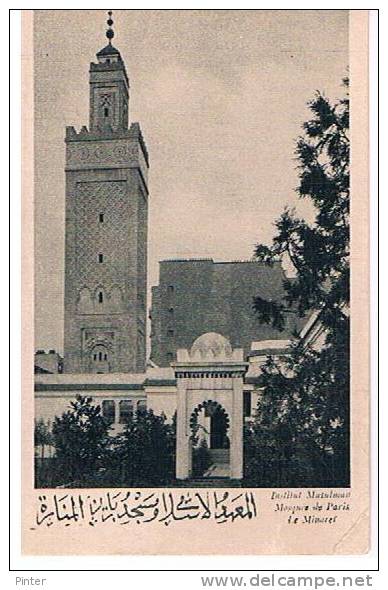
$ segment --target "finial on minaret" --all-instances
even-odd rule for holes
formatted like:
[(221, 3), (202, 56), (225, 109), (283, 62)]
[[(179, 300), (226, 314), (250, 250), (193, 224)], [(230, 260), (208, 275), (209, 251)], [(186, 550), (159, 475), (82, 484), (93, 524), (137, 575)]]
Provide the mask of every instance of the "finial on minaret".
[(112, 28), (111, 28), (114, 22), (112, 19), (112, 11), (108, 11), (108, 15), (109, 17), (107, 21), (108, 27), (109, 27), (106, 32), (106, 37), (108, 38), (109, 42), (110, 45), (111, 43), (111, 41), (114, 36), (114, 32)]

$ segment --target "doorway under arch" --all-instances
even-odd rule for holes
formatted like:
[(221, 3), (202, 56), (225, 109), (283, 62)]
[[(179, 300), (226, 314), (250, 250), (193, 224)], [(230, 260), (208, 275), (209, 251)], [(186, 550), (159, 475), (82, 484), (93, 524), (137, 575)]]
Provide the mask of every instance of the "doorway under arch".
[[(205, 400), (193, 410), (190, 419), (192, 454), (193, 474), (205, 477), (229, 477), (230, 463), (230, 440), (228, 434), (230, 423), (229, 416), (221, 404), (213, 400)], [(202, 457), (204, 464), (198, 468), (198, 457)]]

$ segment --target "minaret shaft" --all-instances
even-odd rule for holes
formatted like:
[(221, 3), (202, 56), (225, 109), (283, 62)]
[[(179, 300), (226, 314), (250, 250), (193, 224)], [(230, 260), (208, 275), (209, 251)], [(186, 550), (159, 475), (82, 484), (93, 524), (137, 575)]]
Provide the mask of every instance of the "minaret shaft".
[(139, 125), (133, 122), (128, 130), (129, 85), (124, 63), (118, 50), (110, 43), (97, 54), (97, 63), (90, 64), (90, 128), (83, 127), (78, 134), (73, 127), (66, 128), (66, 202), (64, 371), (72, 373), (139, 372), (144, 370), (146, 350), (146, 291), (148, 199), (148, 155)]

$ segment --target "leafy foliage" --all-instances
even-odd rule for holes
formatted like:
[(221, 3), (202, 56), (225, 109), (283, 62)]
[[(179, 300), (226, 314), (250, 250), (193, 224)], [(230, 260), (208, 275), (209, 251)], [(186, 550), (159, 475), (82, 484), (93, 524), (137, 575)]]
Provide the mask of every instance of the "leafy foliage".
[(82, 482), (96, 472), (99, 466), (103, 464), (108, 452), (109, 441), (108, 432), (110, 427), (102, 415), (100, 406), (92, 404), (92, 398), (77, 395), (76, 400), (70, 404), (71, 408), (60, 417), (56, 417), (52, 429), (53, 443), (55, 447), (56, 461), (61, 471), (66, 477), (68, 482), (77, 481)]
[(266, 301), (257, 298), (255, 304), (256, 311), (264, 323), (275, 322), (274, 326), (281, 329), (279, 314), (291, 312), (296, 308), (301, 318), (312, 309), (325, 309), (335, 314), (349, 301), (349, 141), (348, 137), (349, 111), (349, 101), (347, 96), (333, 106), (318, 92), (309, 105), (314, 117), (304, 124), (305, 135), (297, 140), (296, 153), (299, 163), (300, 184), (297, 190), (301, 198), (309, 198), (315, 206), (316, 212), (315, 222), (311, 225), (296, 216), (295, 211), (287, 208), (275, 223), (276, 233), (271, 246), (257, 245), (255, 251), (256, 258), (271, 266), (275, 261), (288, 259), (292, 264), (296, 273), (295, 279), (286, 281), (284, 285), (286, 294), (281, 306), (271, 314)]
[(112, 451), (112, 466), (116, 473), (115, 477), (116, 481), (127, 487), (145, 485), (149, 486), (158, 485), (169, 482), (174, 478), (175, 470), (176, 420), (175, 415), (172, 423), (168, 423), (164, 415), (159, 416), (154, 414), (152, 410), (143, 410), (130, 416), (122, 434), (116, 437)]
[(50, 430), (49, 424), (47, 423), (41, 418), (41, 419), (35, 421), (34, 428), (34, 443), (35, 447), (41, 447), (41, 455), (44, 459), (44, 451), (45, 447), (52, 444), (52, 436)]
[[(70, 409), (55, 419), (50, 440), (55, 447), (55, 458), (35, 465), (37, 486), (42, 487), (61, 485), (68, 487), (108, 487), (158, 486), (171, 484), (175, 477), (176, 431), (176, 413), (171, 422), (167, 422), (165, 415), (159, 416), (155, 415), (152, 410), (139, 410), (134, 414), (129, 416), (122, 432), (112, 436), (110, 424), (102, 415), (100, 406), (94, 404), (92, 398), (77, 396), (76, 400), (70, 404)], [(36, 426), (36, 444), (40, 444), (46, 431), (39, 422)]]
[(304, 135), (297, 140), (296, 150), (300, 181), (298, 191), (300, 198), (309, 198), (314, 205), (316, 213), (314, 223), (310, 224), (296, 216), (295, 211), (286, 209), (276, 223), (276, 233), (271, 246), (257, 245), (254, 255), (270, 266), (276, 261), (291, 262), (295, 272), (295, 278), (284, 281), (285, 296), (282, 301), (276, 303), (256, 297), (254, 305), (260, 320), (280, 330), (284, 329), (286, 313), (296, 313), (302, 318), (315, 311), (320, 329), (324, 335), (324, 344), (318, 347), (297, 339), (289, 356), (279, 359), (269, 357), (263, 368), (262, 380), (263, 392), (256, 421), (246, 432), (246, 477), (258, 485), (349, 485), (349, 479), (349, 267), (349, 101), (347, 95), (334, 105), (318, 92), (309, 105), (313, 117), (304, 124)]

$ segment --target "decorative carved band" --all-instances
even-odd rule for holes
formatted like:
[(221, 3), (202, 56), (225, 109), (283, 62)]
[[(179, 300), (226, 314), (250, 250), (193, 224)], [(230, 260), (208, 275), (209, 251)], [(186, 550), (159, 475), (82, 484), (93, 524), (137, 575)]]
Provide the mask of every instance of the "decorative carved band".
[(71, 170), (88, 169), (102, 167), (135, 167), (139, 168), (145, 181), (147, 180), (148, 170), (146, 162), (138, 141), (116, 139), (111, 141), (89, 142), (91, 141), (79, 142), (71, 142), (67, 144), (66, 157), (66, 169)]
[(205, 371), (175, 371), (175, 377), (178, 378), (229, 378), (244, 377), (245, 371), (241, 370), (233, 370), (229, 371), (221, 370), (223, 371), (213, 370), (209, 371), (203, 370)]
[(114, 140), (112, 141), (93, 142), (90, 146), (90, 141), (87, 145), (80, 143), (72, 143), (67, 146), (67, 164), (80, 163), (96, 164), (109, 162), (120, 163), (124, 164), (130, 161), (138, 162), (139, 148), (137, 143), (131, 142), (124, 140)]

